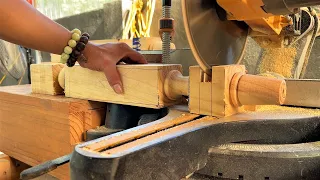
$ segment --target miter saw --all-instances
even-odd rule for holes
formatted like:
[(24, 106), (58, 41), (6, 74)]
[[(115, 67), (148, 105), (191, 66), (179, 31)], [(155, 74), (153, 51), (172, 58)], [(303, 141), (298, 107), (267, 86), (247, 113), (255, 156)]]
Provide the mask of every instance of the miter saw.
[[(260, 46), (264, 47), (268, 46), (275, 47), (288, 47), (293, 45), (303, 37), (313, 33), (313, 40), (307, 45), (310, 45), (309, 50), (310, 52), (314, 40), (318, 30), (318, 18), (316, 13), (311, 6), (318, 5), (320, 1), (315, 0), (311, 1), (305, 0), (242, 0), (238, 1), (226, 0), (218, 0), (214, 1), (206, 0), (182, 0), (182, 9), (184, 20), (184, 24), (190, 46), (196, 60), (205, 73), (210, 74), (211, 65), (235, 64), (241, 62), (247, 42), (247, 36), (253, 37)], [(300, 8), (302, 7), (310, 7), (308, 8)]]
[[(76, 146), (74, 153), (33, 169), (37, 173), (41, 168), (49, 171), (70, 160), (71, 166), (71, 179), (87, 179), (180, 179), (197, 171), (205, 178), (216, 176), (221, 178), (242, 179), (294, 179), (298, 178), (313, 179), (319, 179), (320, 157), (320, 144), (312, 141), (319, 141), (319, 133), (320, 121), (319, 116), (313, 116), (307, 113), (287, 113), (286, 110), (277, 112), (264, 112), (252, 114), (239, 114), (229, 117), (219, 118), (190, 114), (183, 108), (175, 107), (168, 110), (153, 111), (149, 114), (161, 119), (150, 123), (140, 119), (139, 126), (104, 137)], [(313, 39), (316, 35), (318, 30), (318, 18), (315, 12), (311, 7), (320, 4), (320, 1), (292, 0), (219, 0), (215, 1), (207, 0), (182, 0), (182, 10), (184, 18), (184, 24), (190, 46), (194, 56), (205, 75), (204, 79), (210, 80), (213, 65), (237, 64), (243, 56), (247, 41), (248, 35), (255, 38), (262, 46), (274, 45), (278, 47), (289, 46), (295, 43), (308, 33), (312, 33)], [(163, 61), (167, 63), (170, 61), (170, 42), (174, 32), (174, 21), (170, 16), (171, 1), (163, 0), (163, 17), (160, 22), (160, 31), (163, 42)], [(31, 177), (30, 172), (26, 172), (21, 176), (27, 179)], [(256, 145), (260, 144), (280, 144), (287, 143), (287, 146), (267, 145)], [(257, 168), (255, 166), (265, 168), (253, 173)], [(136, 113), (141, 117), (141, 112), (135, 108)], [(129, 112), (124, 108), (121, 113)], [(270, 166), (263, 163), (275, 163)], [(234, 159), (241, 163), (233, 163)], [(285, 167), (280, 168), (277, 163)], [(300, 7), (311, 6), (305, 9)], [(115, 123), (118, 118), (113, 118)], [(144, 119), (150, 119), (149, 115)], [(225, 144), (232, 142), (236, 144)]]

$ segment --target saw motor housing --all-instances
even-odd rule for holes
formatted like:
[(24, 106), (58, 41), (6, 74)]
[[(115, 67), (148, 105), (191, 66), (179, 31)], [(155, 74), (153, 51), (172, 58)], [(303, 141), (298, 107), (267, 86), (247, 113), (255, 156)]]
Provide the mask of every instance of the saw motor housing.
[(250, 28), (250, 36), (254, 38), (261, 47), (281, 47), (288, 46), (302, 35), (304, 30), (302, 27), (309, 26), (309, 21), (305, 19), (303, 14), (304, 9), (307, 9), (304, 13), (311, 17), (312, 16), (316, 17), (315, 10), (314, 12), (310, 11), (306, 8), (320, 4), (319, 0), (280, 0), (241, 0), (237, 1), (229, 0), (216, 0), (217, 4), (225, 11), (224, 19), (229, 20), (244, 21)]
[[(230, 0), (217, 0), (217, 2), (227, 13), (227, 20), (233, 20), (244, 21), (250, 26), (252, 30), (263, 33), (264, 34), (271, 35), (275, 34), (279, 35), (284, 27), (288, 26), (293, 24), (292, 19), (283, 15), (287, 14), (291, 14), (295, 11), (293, 8), (289, 8), (284, 4), (279, 6), (275, 6), (275, 4), (279, 5), (285, 1), (279, 0), (276, 4), (274, 1), (266, 0), (242, 0), (238, 1)], [(276, 15), (280, 13), (282, 15)]]
[(300, 7), (305, 7), (311, 5), (319, 4), (320, 2), (315, 0), (310, 1), (304, 0), (299, 1), (289, 0), (242, 0), (238, 1), (228, 0), (217, 0), (217, 3), (226, 11), (228, 20), (232, 20), (245, 21), (250, 27), (254, 31), (262, 33), (268, 35), (280, 35), (283, 28), (289, 25), (293, 25), (294, 23), (292, 19), (288, 14), (296, 14), (300, 12)]

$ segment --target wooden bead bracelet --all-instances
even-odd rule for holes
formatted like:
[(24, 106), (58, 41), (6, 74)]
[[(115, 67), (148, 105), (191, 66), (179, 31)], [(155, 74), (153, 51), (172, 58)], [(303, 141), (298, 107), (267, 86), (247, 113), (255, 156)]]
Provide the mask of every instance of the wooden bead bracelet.
[(84, 50), (90, 38), (90, 35), (87, 33), (83, 33), (81, 36), (81, 31), (77, 29), (74, 29), (72, 32), (72, 39), (68, 41), (68, 47), (67, 45), (64, 49), (64, 53), (62, 53), (61, 58), (61, 63), (66, 63), (68, 67), (70, 67), (74, 66), (77, 60), (80, 59), (82, 60), (80, 61), (87, 61), (85, 57), (84, 57), (82, 53)]

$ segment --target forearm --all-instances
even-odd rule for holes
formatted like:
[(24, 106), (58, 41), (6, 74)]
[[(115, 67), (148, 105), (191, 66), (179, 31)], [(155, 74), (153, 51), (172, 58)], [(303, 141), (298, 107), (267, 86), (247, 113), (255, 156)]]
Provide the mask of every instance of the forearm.
[(24, 0), (2, 0), (0, 8), (0, 38), (10, 42), (34, 49), (48, 52), (57, 54), (61, 54), (68, 41), (71, 37), (71, 32), (48, 18), (35, 9)]

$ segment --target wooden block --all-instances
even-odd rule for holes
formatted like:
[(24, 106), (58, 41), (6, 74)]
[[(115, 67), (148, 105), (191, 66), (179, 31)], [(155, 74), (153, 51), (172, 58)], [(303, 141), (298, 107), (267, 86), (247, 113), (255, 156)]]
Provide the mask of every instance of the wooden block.
[(92, 71), (79, 66), (75, 66), (71, 68), (67, 68), (65, 71), (65, 96), (70, 97), (105, 102), (153, 108), (162, 108), (181, 102), (179, 101), (171, 100), (166, 97), (164, 91), (164, 83), (166, 75), (172, 70), (177, 70), (181, 72), (181, 65), (145, 64), (147, 65), (119, 65), (118, 70), (122, 79), (124, 90), (124, 94), (120, 95), (115, 93), (109, 84), (103, 72)]
[(188, 83), (190, 84), (189, 91), (189, 110), (191, 113), (200, 114), (200, 91), (201, 73), (201, 69), (197, 66), (190, 66), (189, 69), (190, 82)]
[(216, 116), (228, 116), (236, 113), (242, 110), (242, 107), (236, 107), (232, 105), (230, 97), (230, 87), (231, 81), (234, 75), (239, 72), (245, 72), (245, 67), (240, 65), (232, 65), (230, 66), (216, 66), (212, 67), (212, 77), (210, 82), (203, 82), (202, 71), (199, 66), (194, 66), (190, 67), (190, 85), (189, 108), (190, 112), (198, 114)]
[(200, 85), (200, 103), (199, 101), (200, 107), (200, 114), (211, 115), (212, 113), (212, 86), (211, 82), (201, 82)]
[(223, 66), (212, 66), (212, 75), (211, 79), (204, 81), (203, 73), (199, 66), (190, 67), (190, 89), (189, 104), (190, 112), (204, 115), (208, 115), (220, 117), (228, 116), (244, 111), (244, 105), (253, 105), (253, 107), (249, 109), (254, 110), (254, 105), (281, 105), (286, 97), (286, 83), (282, 80), (259, 76), (249, 75), (245, 74), (245, 66), (241, 65), (227, 65)]
[(51, 62), (54, 63), (60, 63), (60, 61), (61, 55), (54, 54), (50, 54), (51, 58)]
[[(30, 85), (25, 85), (21, 86), (0, 87), (0, 150), (6, 154), (27, 164), (33, 166), (46, 161), (54, 159), (72, 152), (75, 145), (83, 141), (83, 135), (87, 130), (100, 125), (101, 121), (104, 117), (104, 112), (105, 104), (70, 98), (66, 98), (63, 96), (54, 96), (31, 93), (31, 89)], [(59, 176), (60, 179), (69, 179), (69, 174), (68, 165), (54, 171), (53, 174)]]
[(298, 79), (286, 79), (287, 91), (287, 96), (285, 100), (285, 105), (301, 106), (308, 107), (316, 107), (320, 108), (320, 88), (319, 90), (320, 84), (320, 80), (316, 79), (312, 80), (302, 79), (296, 80)]
[(63, 69), (64, 65), (59, 63), (44, 63), (40, 64), (32, 64), (31, 67), (31, 76), (32, 92), (35, 93), (54, 95), (63, 94), (63, 90), (60, 86), (58, 82), (58, 77), (61, 70)]
[(240, 111), (239, 107), (236, 107), (232, 105), (230, 97), (230, 84), (233, 77), (236, 73), (240, 72), (245, 73), (245, 66), (241, 65), (229, 65), (231, 66), (225, 65), (227, 66), (213, 66), (212, 69), (212, 114), (210, 115), (219, 116), (228, 116), (236, 113)]

